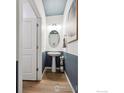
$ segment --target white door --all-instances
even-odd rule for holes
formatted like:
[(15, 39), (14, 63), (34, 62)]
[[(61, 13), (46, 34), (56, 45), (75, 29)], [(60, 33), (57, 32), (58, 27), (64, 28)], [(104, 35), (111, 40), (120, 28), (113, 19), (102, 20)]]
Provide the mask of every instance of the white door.
[(23, 21), (23, 25), (22, 40), (22, 61), (23, 63), (22, 68), (23, 80), (36, 80), (36, 76), (37, 60), (37, 53), (36, 49), (37, 43), (37, 24), (36, 26), (37, 22), (36, 19), (30, 19), (32, 18), (28, 19), (30, 18), (25, 18)]

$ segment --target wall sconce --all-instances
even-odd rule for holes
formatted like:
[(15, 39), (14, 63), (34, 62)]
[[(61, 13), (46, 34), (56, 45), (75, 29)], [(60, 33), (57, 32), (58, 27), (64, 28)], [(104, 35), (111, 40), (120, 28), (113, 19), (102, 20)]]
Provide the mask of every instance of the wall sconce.
[(51, 30), (49, 31), (54, 30), (59, 30), (63, 27), (61, 25), (53, 24), (52, 24), (48, 26), (48, 30)]

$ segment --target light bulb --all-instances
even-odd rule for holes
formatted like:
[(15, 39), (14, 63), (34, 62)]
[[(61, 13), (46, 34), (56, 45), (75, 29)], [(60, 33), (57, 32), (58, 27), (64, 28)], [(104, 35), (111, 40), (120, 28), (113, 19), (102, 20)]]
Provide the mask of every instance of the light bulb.
[(53, 30), (60, 30), (62, 28), (61, 25), (49, 25), (48, 28), (50, 31)]

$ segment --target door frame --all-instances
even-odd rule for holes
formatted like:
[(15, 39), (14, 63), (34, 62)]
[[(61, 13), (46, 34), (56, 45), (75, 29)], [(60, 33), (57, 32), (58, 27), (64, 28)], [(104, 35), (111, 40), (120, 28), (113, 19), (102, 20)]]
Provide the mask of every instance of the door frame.
[(42, 23), (40, 22), (42, 21), (41, 18), (37, 18), (37, 25), (38, 23), (37, 32), (37, 47), (38, 45), (37, 54), (37, 65), (38, 71), (36, 72), (37, 74), (36, 78), (38, 79), (36, 80), (41, 80), (42, 72), (42, 47), (41, 43), (42, 45), (41, 39), (42, 41), (41, 35), (42, 37), (41, 29), (42, 31), (41, 27)]
[[(18, 63), (19, 65), (18, 72), (19, 70), (18, 75), (18, 86), (17, 84), (18, 88), (18, 93), (22, 93), (23, 86), (21, 85), (23, 85), (22, 82), (22, 43), (21, 45), (22, 39), (21, 39), (22, 37), (21, 36), (23, 28), (23, 0), (16, 0), (16, 12), (17, 12), (16, 14), (17, 18), (16, 16), (17, 22), (17, 37), (18, 35), (17, 39), (18, 43), (18, 47), (19, 51), (18, 49), (19, 52), (17, 53), (18, 55), (18, 59), (17, 59), (19, 63)], [(38, 20), (39, 27), (38, 30), (38, 48), (39, 46), (38, 51), (38, 60), (37, 65), (38, 63), (38, 69), (40, 66), (39, 72), (38, 70), (37, 80), (41, 80), (42, 72), (42, 64), (41, 66), (42, 62), (42, 58), (41, 43), (42, 39), (41, 41), (42, 38), (40, 37), (42, 36), (41, 33), (41, 22), (42, 24), (41, 20), (42, 22), (40, 14), (38, 10), (34, 1), (32, 0), (28, 0), (30, 5), (31, 5), (32, 8), (34, 12), (35, 13)]]

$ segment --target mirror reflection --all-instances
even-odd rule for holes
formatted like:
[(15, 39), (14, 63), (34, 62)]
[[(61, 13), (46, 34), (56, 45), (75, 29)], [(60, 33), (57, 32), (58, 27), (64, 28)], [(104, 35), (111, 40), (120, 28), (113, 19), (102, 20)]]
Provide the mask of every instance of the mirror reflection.
[(54, 48), (57, 47), (60, 41), (60, 36), (58, 32), (59, 31), (53, 30), (49, 33), (49, 45)]

